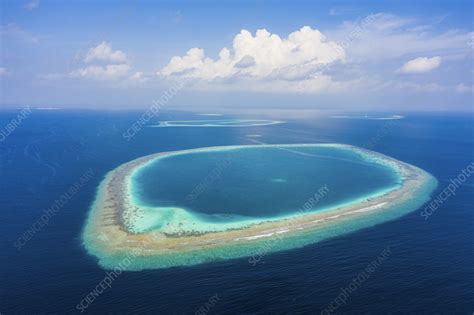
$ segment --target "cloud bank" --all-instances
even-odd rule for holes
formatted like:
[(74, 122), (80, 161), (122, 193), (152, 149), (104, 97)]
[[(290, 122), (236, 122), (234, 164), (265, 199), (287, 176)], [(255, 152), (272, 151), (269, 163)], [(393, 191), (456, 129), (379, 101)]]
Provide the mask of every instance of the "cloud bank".
[[(447, 62), (472, 55), (472, 50), (468, 43), (472, 40), (473, 33), (460, 30), (435, 31), (435, 25), (442, 22), (442, 19), (426, 21), (383, 13), (377, 13), (358, 20), (345, 22), (335, 29), (323, 32), (307, 26), (291, 33), (286, 37), (271, 33), (265, 29), (259, 29), (253, 34), (246, 30), (242, 30), (234, 37), (230, 48), (223, 47), (216, 58), (209, 57), (202, 48), (196, 47), (189, 49), (185, 54), (172, 57), (164, 67), (156, 72), (159, 77), (167, 79), (186, 78), (189, 86), (196, 89), (217, 90), (236, 90), (273, 92), (338, 93), (351, 90), (355, 91), (363, 89), (373, 91), (396, 88), (415, 91), (432, 92), (444, 90), (445, 87), (436, 82), (420, 81), (413, 77), (408, 81), (400, 77), (393, 77), (394, 72), (405, 73), (427, 73), (439, 67), (442, 60)], [(396, 64), (396, 67), (386, 68), (391, 64)], [(408, 59), (405, 64), (399, 65)]]
[(323, 80), (327, 79), (319, 75), (323, 69), (328, 65), (339, 61), (343, 61), (345, 57), (344, 49), (336, 43), (328, 40), (321, 32), (306, 25), (300, 29), (289, 34), (287, 38), (281, 38), (278, 34), (273, 34), (264, 29), (258, 29), (254, 35), (245, 29), (234, 37), (231, 49), (223, 48), (220, 52), (218, 58), (214, 60), (206, 56), (204, 50), (200, 48), (192, 48), (183, 56), (172, 57), (168, 64), (156, 73), (164, 77), (182, 77), (206, 81), (208, 82), (238, 79), (244, 81), (251, 79), (264, 83), (270, 81), (281, 85), (284, 82), (312, 80), (318, 77)]

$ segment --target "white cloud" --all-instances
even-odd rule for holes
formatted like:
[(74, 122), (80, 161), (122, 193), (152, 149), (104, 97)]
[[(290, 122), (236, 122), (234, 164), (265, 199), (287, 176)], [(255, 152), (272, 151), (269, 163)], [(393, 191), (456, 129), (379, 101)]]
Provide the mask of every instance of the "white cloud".
[(80, 68), (70, 72), (68, 75), (71, 78), (79, 78), (100, 80), (107, 81), (129, 78), (141, 82), (145, 81), (141, 72), (137, 72), (130, 77), (130, 73), (132, 66), (128, 63), (126, 54), (119, 50), (113, 50), (110, 43), (104, 41), (96, 46), (89, 49), (86, 55), (82, 61), (85, 65)]
[(30, 11), (35, 9), (39, 7), (40, 3), (40, 1), (38, 0), (33, 0), (29, 2), (24, 5), (24, 7), (25, 9)]
[(326, 40), (325, 36), (318, 30), (306, 26), (290, 34), (287, 38), (282, 38), (276, 34), (272, 34), (264, 29), (257, 30), (255, 36), (244, 29), (234, 37), (231, 49), (223, 48), (220, 52), (217, 61), (205, 56), (204, 50), (199, 48), (192, 48), (183, 56), (174, 56), (166, 66), (156, 73), (163, 76), (178, 76), (208, 81), (236, 78), (252, 78), (262, 80), (280, 80), (309, 79), (321, 71), (321, 67), (335, 62), (344, 60), (345, 54), (343, 48), (334, 42)]
[(71, 77), (90, 78), (102, 80), (112, 80), (120, 78), (128, 75), (131, 68), (131, 66), (127, 64), (110, 64), (104, 66), (94, 65), (90, 65), (83, 68), (77, 69), (70, 73)]
[(430, 72), (430, 71), (439, 67), (441, 63), (441, 58), (438, 56), (437, 56), (429, 58), (427, 57), (419, 57), (411, 60), (405, 63), (399, 70), (402, 73), (423, 73)]
[(104, 41), (97, 46), (89, 49), (84, 59), (84, 62), (89, 63), (96, 61), (102, 61), (116, 63), (123, 63), (127, 62), (127, 57), (125, 53), (119, 50), (113, 51), (110, 43)]
[(8, 72), (4, 67), (0, 67), (0, 77), (6, 76), (8, 73)]
[(348, 45), (344, 45), (348, 58), (349, 62), (371, 61), (371, 62), (397, 58), (411, 55), (436, 55), (442, 57), (463, 54), (465, 55), (473, 52), (468, 42), (474, 33), (460, 30), (450, 30), (443, 32), (434, 32), (433, 23), (441, 23), (443, 20), (429, 21), (428, 23), (412, 18), (405, 18), (394, 15), (383, 13), (378, 13), (367, 16), (364, 20), (370, 22), (364, 24), (359, 21), (344, 22), (339, 28), (332, 32), (328, 32), (328, 36), (338, 42), (346, 42), (350, 39)]
[(148, 79), (144, 74), (143, 72), (135, 72), (135, 73), (131, 75), (129, 79), (135, 82), (146, 82)]
[(434, 69), (438, 68), (441, 64), (441, 58), (437, 56), (435, 57), (430, 57), (432, 58), (424, 57), (419, 57), (408, 61), (398, 70), (402, 73), (422, 73), (429, 72)]
[[(442, 23), (443, 18), (424, 22), (414, 18), (407, 18), (378, 12), (356, 21), (344, 22), (337, 28), (323, 32), (306, 26), (284, 37), (274, 34), (262, 29), (253, 34), (244, 30), (235, 36), (231, 45), (221, 49), (217, 58), (212, 58), (200, 47), (191, 48), (183, 55), (174, 56), (157, 74), (163, 77), (186, 78), (190, 88), (217, 90), (246, 90), (317, 93), (346, 91), (367, 88), (376, 90), (394, 87), (421, 92), (432, 92), (445, 89), (445, 85), (437, 78), (433, 83), (419, 82), (396, 82), (401, 78), (393, 78), (393, 68), (387, 66), (391, 63), (409, 61), (397, 71), (404, 73), (426, 73), (440, 66), (442, 60), (464, 60), (473, 54), (469, 42), (473, 33), (460, 30), (436, 31), (436, 24)], [(415, 56), (431, 56), (411, 59)]]

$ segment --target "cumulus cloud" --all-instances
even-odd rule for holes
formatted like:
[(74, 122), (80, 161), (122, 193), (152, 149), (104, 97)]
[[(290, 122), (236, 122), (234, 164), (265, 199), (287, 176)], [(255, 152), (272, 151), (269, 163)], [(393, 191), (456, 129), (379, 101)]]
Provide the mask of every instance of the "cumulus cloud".
[(115, 79), (120, 78), (125, 76), (130, 72), (131, 66), (127, 64), (110, 64), (105, 66), (93, 65), (87, 66), (73, 71), (71, 74), (72, 77), (91, 78), (105, 80)]
[(96, 46), (89, 49), (84, 59), (84, 62), (89, 63), (96, 61), (103, 61), (115, 63), (123, 63), (127, 62), (127, 57), (125, 53), (119, 50), (113, 50), (110, 43), (104, 41)]
[(174, 56), (166, 66), (156, 73), (162, 76), (178, 76), (208, 81), (236, 78), (250, 78), (262, 80), (288, 80), (296, 78), (307, 79), (313, 78), (320, 71), (321, 67), (335, 62), (344, 60), (345, 54), (344, 49), (336, 43), (328, 40), (319, 30), (306, 26), (283, 38), (276, 34), (272, 34), (264, 29), (257, 30), (255, 35), (244, 29), (234, 37), (231, 49), (224, 48), (220, 51), (219, 56), (216, 60), (206, 57), (204, 50), (199, 48), (192, 48), (183, 56)]
[(399, 70), (402, 73), (423, 73), (430, 72), (430, 71), (439, 67), (441, 63), (441, 58), (438, 56), (437, 56), (429, 58), (427, 57), (420, 57), (410, 60), (403, 65)]
[[(190, 48), (185, 54), (175, 56), (156, 73), (162, 77), (186, 78), (189, 86), (197, 89), (247, 90), (318, 93), (323, 92), (339, 92), (364, 88), (379, 89), (394, 85), (389, 76), (394, 74), (387, 71), (387, 62), (400, 62), (403, 66), (396, 72), (405, 73), (426, 73), (440, 66), (442, 60), (452, 60), (469, 57), (472, 52), (469, 42), (473, 33), (460, 30), (436, 31), (435, 25), (443, 20), (426, 21), (383, 13), (375, 13), (361, 19), (342, 23), (339, 27), (324, 32), (305, 26), (285, 37), (261, 29), (253, 33), (243, 30), (235, 36), (230, 46), (222, 48), (216, 58), (211, 58), (201, 47)], [(397, 82), (398, 87), (419, 91), (431, 92), (439, 89), (436, 85), (423, 82), (415, 82), (409, 85)], [(409, 56), (429, 56), (410, 60), (403, 64)]]
[(130, 73), (132, 66), (128, 63), (126, 54), (120, 50), (113, 50), (111, 44), (105, 41), (89, 49), (82, 61), (85, 66), (70, 72), (68, 76), (72, 78), (79, 78), (101, 80), (114, 80), (127, 78), (139, 82), (144, 82), (143, 73), (137, 72), (130, 77)]

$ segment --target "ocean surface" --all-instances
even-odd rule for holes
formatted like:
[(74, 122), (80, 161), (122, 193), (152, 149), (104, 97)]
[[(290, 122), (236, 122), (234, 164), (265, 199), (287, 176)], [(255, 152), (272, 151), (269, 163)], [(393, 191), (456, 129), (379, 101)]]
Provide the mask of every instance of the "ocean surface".
[[(81, 242), (81, 232), (90, 206), (100, 182), (107, 172), (128, 161), (152, 153), (211, 146), (264, 143), (342, 143), (365, 147), (419, 167), (434, 175), (440, 182), (435, 197), (474, 160), (474, 122), (471, 114), (405, 114), (406, 118), (397, 120), (335, 119), (326, 117), (310, 120), (289, 120), (284, 124), (260, 126), (218, 128), (194, 127), (143, 128), (128, 142), (122, 135), (142, 113), (137, 112), (61, 111), (33, 111), (0, 145), (0, 215), (1, 223), (0, 280), (0, 314), (57, 314), (80, 313), (77, 306), (107, 275), (93, 256), (88, 255)], [(474, 307), (474, 179), (469, 178), (426, 219), (421, 214), (422, 208), (399, 219), (301, 248), (277, 253), (266, 253), (259, 263), (253, 265), (245, 258), (204, 264), (196, 266), (122, 273), (103, 292), (88, 303), (84, 313), (148, 313), (171, 314), (209, 314), (318, 313), (327, 308), (362, 271), (389, 247), (391, 254), (336, 308), (335, 313), (366, 314), (472, 314)], [(161, 114), (154, 124), (160, 121), (200, 119), (192, 113), (169, 112)], [(0, 129), (18, 114), (3, 111), (0, 115)], [(54, 214), (44, 219), (45, 212), (55, 206)], [(226, 115), (218, 119), (234, 118)], [(262, 117), (245, 117), (255, 119), (266, 119)], [(60, 205), (55, 201), (62, 198)]]

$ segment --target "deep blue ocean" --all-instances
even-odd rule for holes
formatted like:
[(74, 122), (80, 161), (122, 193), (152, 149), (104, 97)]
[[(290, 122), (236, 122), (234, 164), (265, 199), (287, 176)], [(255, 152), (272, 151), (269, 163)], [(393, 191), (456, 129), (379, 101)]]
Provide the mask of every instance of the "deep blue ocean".
[[(81, 243), (81, 231), (98, 185), (107, 172), (128, 161), (152, 153), (209, 146), (245, 144), (254, 144), (247, 135), (262, 135), (257, 140), (266, 143), (344, 143), (365, 147), (417, 166), (433, 174), (440, 181), (435, 196), (474, 159), (474, 122), (472, 114), (408, 114), (402, 120), (333, 119), (326, 117), (310, 120), (290, 120), (280, 125), (238, 128), (142, 128), (130, 142), (121, 136), (143, 112), (58, 111), (33, 111), (0, 145), (0, 217), (1, 221), (0, 282), (0, 314), (59, 314), (80, 313), (75, 307), (106, 275), (94, 257), (87, 254)], [(319, 313), (328, 306), (353, 279), (388, 246), (392, 253), (366, 281), (361, 284), (335, 312), (346, 314), (473, 314), (474, 307), (474, 180), (470, 178), (426, 220), (420, 215), (421, 209), (396, 220), (302, 248), (265, 255), (261, 263), (252, 266), (246, 258), (210, 263), (197, 266), (123, 273), (87, 307), (85, 313), (110, 314), (115, 313), (196, 314), (223, 314), (280, 314)], [(45, 211), (91, 168), (95, 174), (19, 249), (15, 245), (19, 238), (37, 222)], [(201, 119), (191, 113), (161, 113), (157, 120)], [(0, 115), (0, 129), (19, 113), (3, 111)], [(217, 303), (208, 302), (217, 295)]]

